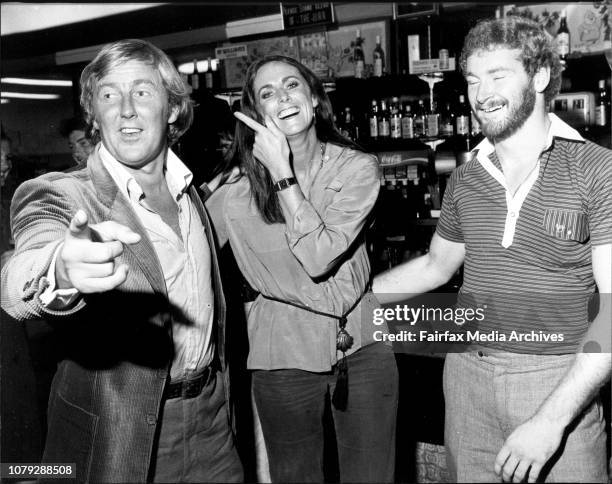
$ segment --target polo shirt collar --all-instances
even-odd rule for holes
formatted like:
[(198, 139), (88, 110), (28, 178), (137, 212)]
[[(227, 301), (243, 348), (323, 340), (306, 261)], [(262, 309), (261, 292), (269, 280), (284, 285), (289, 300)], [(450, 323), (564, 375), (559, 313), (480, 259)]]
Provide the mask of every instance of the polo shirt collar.
[[(545, 150), (548, 150), (551, 146), (554, 138), (560, 138), (578, 142), (585, 142), (584, 138), (579, 133), (579, 132), (566, 123), (553, 113), (548, 113), (548, 116), (551, 123), (547, 135), (547, 141)], [(494, 145), (485, 137), (472, 151), (479, 161), (485, 158), (489, 159), (490, 155), (495, 151)]]

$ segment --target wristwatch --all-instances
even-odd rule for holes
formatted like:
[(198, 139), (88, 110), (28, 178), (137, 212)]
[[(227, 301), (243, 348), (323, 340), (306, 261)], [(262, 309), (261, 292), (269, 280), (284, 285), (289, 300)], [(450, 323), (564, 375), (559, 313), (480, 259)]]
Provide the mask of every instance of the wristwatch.
[(297, 184), (297, 179), (294, 177), (288, 177), (290, 178), (285, 178), (280, 180), (275, 183), (274, 182), (273, 188), (275, 192), (278, 192), (287, 188), (291, 186), (292, 185)]

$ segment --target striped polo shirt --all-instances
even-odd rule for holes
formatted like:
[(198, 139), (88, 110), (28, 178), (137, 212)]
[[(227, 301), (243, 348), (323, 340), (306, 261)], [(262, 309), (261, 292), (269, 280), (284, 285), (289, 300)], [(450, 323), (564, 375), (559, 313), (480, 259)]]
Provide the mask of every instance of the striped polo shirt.
[[(486, 139), (475, 148), (472, 160), (456, 169), (449, 179), (437, 228), (438, 235), (448, 240), (465, 244), (464, 279), (460, 293), (459, 304), (484, 306), (484, 320), (465, 330), (477, 329), (483, 334), (493, 334), (489, 341), (481, 341), (481, 345), (506, 351), (522, 353), (568, 353), (576, 349), (588, 326), (587, 301), (596, 288), (591, 265), (591, 246), (612, 243), (612, 151), (585, 140), (576, 131), (553, 114), (549, 114), (551, 123), (546, 147), (540, 155), (537, 166), (513, 195), (509, 192), (493, 145)], [(541, 334), (562, 334), (562, 341), (557, 337), (554, 342)], [(522, 339), (507, 340), (513, 334)]]

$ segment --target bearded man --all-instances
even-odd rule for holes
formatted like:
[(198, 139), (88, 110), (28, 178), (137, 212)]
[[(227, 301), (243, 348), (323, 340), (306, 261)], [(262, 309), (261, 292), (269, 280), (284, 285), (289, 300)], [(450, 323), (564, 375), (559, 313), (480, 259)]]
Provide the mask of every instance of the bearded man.
[[(561, 75), (559, 57), (550, 38), (534, 21), (512, 17), (481, 22), (467, 34), (461, 58), (471, 109), (480, 122), (485, 139), (473, 150), (473, 159), (452, 172), (445, 194), (440, 219), (427, 254), (375, 277), (373, 289), (383, 304), (440, 287), (464, 264), (464, 277), (459, 300), (491, 301), (496, 309), (492, 315), (486, 304), (480, 306), (487, 314), (478, 329), (483, 333), (515, 334), (519, 339), (482, 341), (465, 352), (447, 354), (444, 373), (445, 414), (445, 441), (448, 465), (453, 482), (523, 481), (570, 482), (607, 482), (605, 429), (598, 390), (610, 377), (610, 302), (612, 263), (612, 152), (583, 139), (578, 132), (547, 111), (547, 106), (559, 90)], [(590, 323), (586, 301), (599, 289), (599, 312)], [(553, 335), (558, 335), (554, 344), (541, 343)]]

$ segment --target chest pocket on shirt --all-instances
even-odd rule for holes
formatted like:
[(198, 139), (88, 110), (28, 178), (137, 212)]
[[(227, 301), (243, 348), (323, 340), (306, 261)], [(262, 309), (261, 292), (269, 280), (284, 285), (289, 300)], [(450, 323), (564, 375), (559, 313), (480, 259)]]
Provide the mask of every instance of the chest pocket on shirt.
[(338, 192), (342, 189), (343, 183), (343, 181), (337, 178), (335, 178), (325, 186), (326, 190), (332, 190), (336, 192)]
[(589, 238), (588, 219), (587, 215), (581, 212), (577, 211), (553, 209), (546, 209), (544, 216), (543, 225), (546, 232), (557, 239), (564, 240), (570, 240), (580, 242), (584, 242)]

